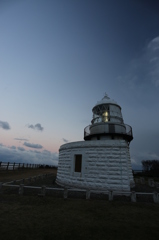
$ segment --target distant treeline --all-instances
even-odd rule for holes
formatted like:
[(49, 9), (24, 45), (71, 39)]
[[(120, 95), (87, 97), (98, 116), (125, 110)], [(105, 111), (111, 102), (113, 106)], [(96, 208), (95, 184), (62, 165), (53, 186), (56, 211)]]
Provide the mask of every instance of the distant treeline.
[(155, 175), (159, 175), (159, 160), (142, 160), (142, 167), (144, 172)]

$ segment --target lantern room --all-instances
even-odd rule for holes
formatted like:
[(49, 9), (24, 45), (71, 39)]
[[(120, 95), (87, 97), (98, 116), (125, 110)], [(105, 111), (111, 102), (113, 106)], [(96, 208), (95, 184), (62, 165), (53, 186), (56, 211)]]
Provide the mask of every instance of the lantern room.
[(105, 95), (101, 101), (97, 102), (97, 103), (93, 108), (92, 110), (93, 114), (93, 118), (91, 122), (91, 125), (87, 126), (84, 130), (84, 140), (95, 140), (114, 139), (123, 139), (128, 141), (129, 144), (132, 139), (133, 139), (132, 129), (129, 125), (125, 124), (124, 123), (121, 111), (121, 107), (113, 100), (110, 99), (106, 93)]

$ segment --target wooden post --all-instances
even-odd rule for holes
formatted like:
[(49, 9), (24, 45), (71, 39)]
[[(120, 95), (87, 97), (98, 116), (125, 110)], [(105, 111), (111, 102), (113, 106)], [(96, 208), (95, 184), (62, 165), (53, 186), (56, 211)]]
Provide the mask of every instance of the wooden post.
[(8, 161), (6, 170), (8, 170), (9, 166), (10, 163)]
[(15, 168), (15, 161), (13, 164), (13, 171)]

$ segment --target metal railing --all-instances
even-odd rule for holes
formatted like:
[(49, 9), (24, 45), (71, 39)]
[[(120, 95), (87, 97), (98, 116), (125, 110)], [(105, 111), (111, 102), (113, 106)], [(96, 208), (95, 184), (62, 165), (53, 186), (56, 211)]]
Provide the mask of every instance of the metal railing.
[[(124, 124), (125, 130), (125, 131), (123, 134), (121, 131), (120, 135), (121, 134), (127, 135), (133, 138), (133, 135), (131, 126), (130, 126), (126, 124)], [(93, 125), (89, 125), (85, 127), (84, 132), (84, 137), (86, 137), (92, 134), (90, 132), (90, 127)], [(113, 130), (112, 133), (110, 129), (107, 133), (108, 134), (120, 134), (118, 132), (114, 132)], [(107, 123), (110, 124), (119, 125), (121, 124), (115, 123)]]

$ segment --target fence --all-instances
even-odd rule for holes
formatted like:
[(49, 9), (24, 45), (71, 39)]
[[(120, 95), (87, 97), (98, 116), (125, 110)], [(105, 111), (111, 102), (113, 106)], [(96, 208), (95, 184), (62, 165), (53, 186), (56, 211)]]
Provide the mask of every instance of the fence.
[[(10, 182), (4, 183), (0, 183), (0, 193), (6, 193), (6, 189), (8, 189), (8, 188), (15, 193), (19, 194), (20, 195), (37, 195), (42, 197), (47, 196), (53, 195), (54, 196), (62, 197), (65, 199), (72, 197), (72, 196), (76, 198), (81, 198), (81, 197), (86, 199), (101, 198), (100, 196), (102, 195), (102, 199), (107, 199), (105, 200), (111, 201), (119, 199), (120, 200), (124, 200), (134, 202), (150, 202), (159, 203), (159, 193), (157, 192), (138, 192), (132, 191), (128, 192), (116, 191), (101, 191), (86, 189), (80, 189), (66, 188), (68, 187), (63, 188), (58, 186), (56, 187), (36, 186), (23, 185), (25, 184), (23, 183), (28, 183), (34, 182), (39, 179), (42, 179), (46, 177), (53, 177), (53, 181), (55, 181), (55, 176), (52, 172), (48, 174), (40, 175), (24, 179), (16, 180)], [(153, 187), (155, 183), (154, 183), (153, 179), (149, 179), (148, 184), (150, 185), (149, 186)], [(142, 178), (137, 181), (140, 181), (143, 185), (144, 183), (144, 179)], [(157, 188), (159, 188), (159, 184), (158, 183)]]
[(15, 163), (5, 162), (0, 162), (0, 170), (15, 170), (19, 169), (18, 170), (26, 168), (33, 168), (33, 169), (42, 167), (43, 168), (47, 167), (50, 168), (55, 166), (37, 164), (23, 163), (17, 163), (13, 162)]
[[(6, 187), (17, 188), (18, 190), (18, 194), (23, 196), (24, 192), (26, 196), (27, 195), (26, 192), (27, 189), (34, 190), (39, 190), (35, 192), (39, 195), (38, 196), (53, 195), (49, 193), (51, 192), (49, 191), (56, 193), (56, 197), (57, 196), (57, 192), (61, 192), (60, 196), (64, 196), (62, 197), (67, 200), (69, 193), (79, 193), (75, 196), (78, 197), (80, 193), (84, 193), (86, 200), (91, 199), (91, 196), (93, 193), (98, 195), (101, 194), (107, 196), (109, 201), (113, 201), (118, 195), (120, 198), (123, 197), (123, 196), (127, 198), (129, 197), (131, 202), (135, 202), (139, 201), (137, 200), (139, 195), (146, 196), (151, 196), (152, 198), (150, 202), (159, 203), (159, 193), (155, 192), (151, 193), (135, 192), (134, 191), (130, 192), (106, 191), (98, 191), (82, 189), (78, 189), (60, 188), (54, 188), (43, 186), (39, 187), (35, 186), (27, 186), (23, 184), (18, 185), (8, 184), (4, 184), (0, 183), (0, 191), (2, 194), (4, 186), (6, 189)], [(142, 201), (140, 200), (139, 200), (140, 202)]]

